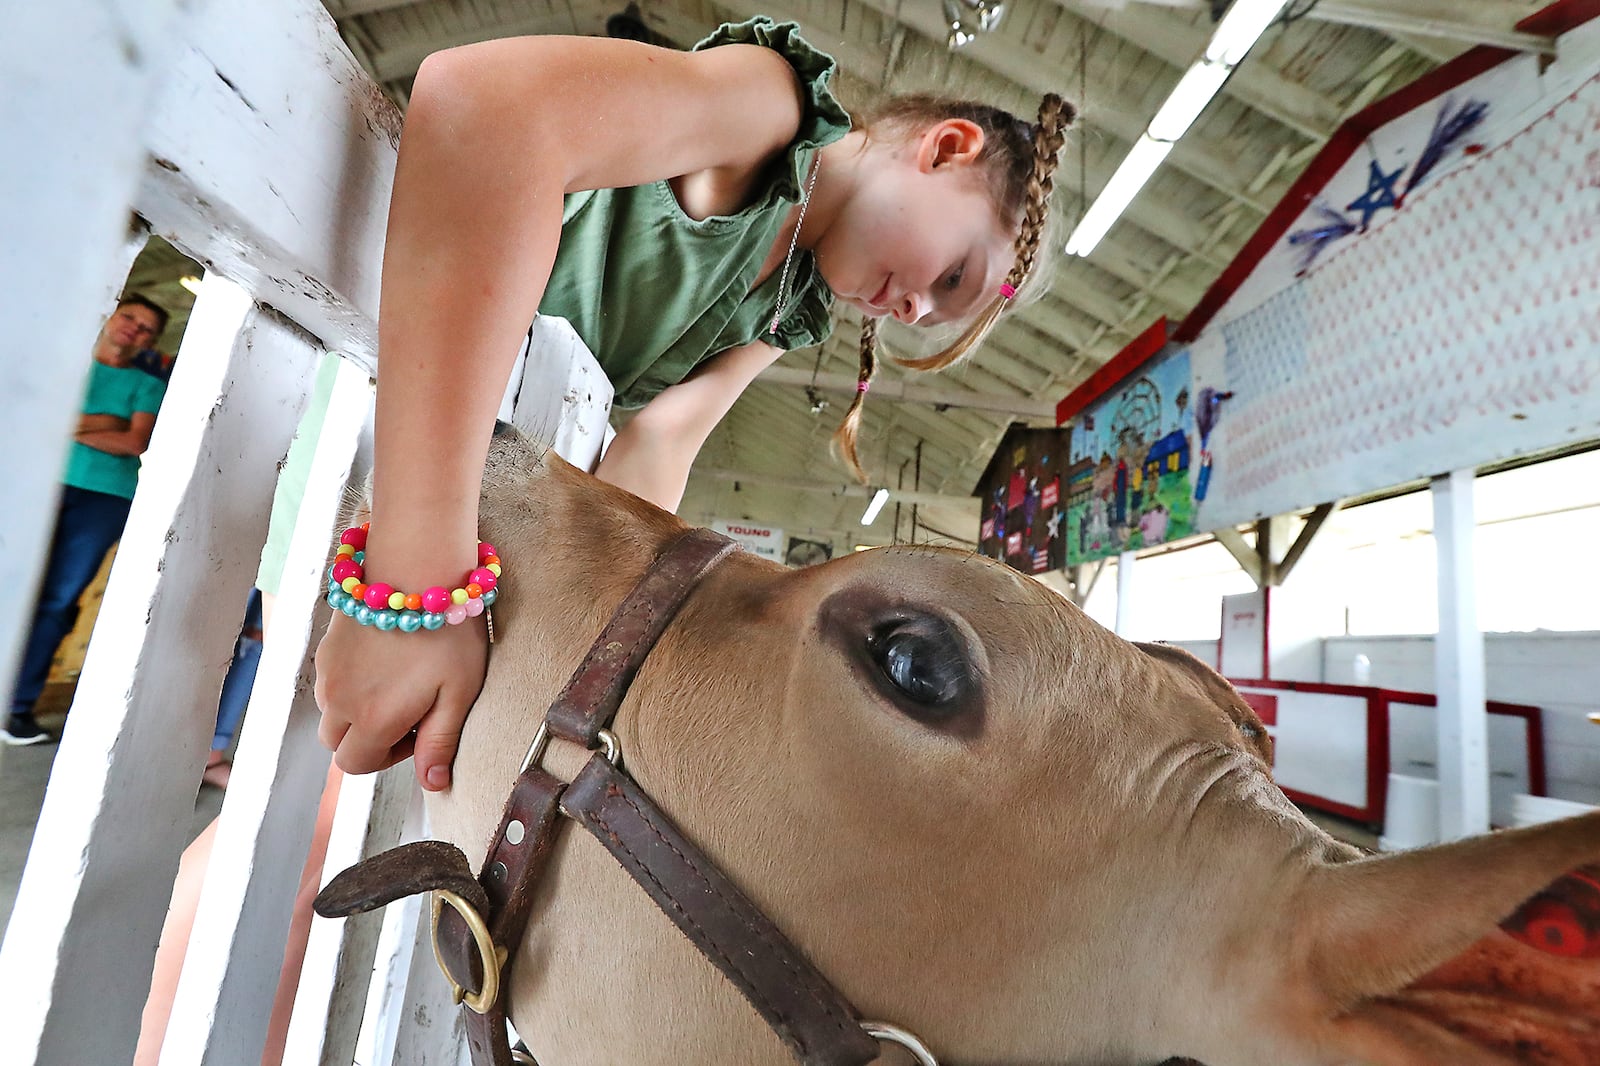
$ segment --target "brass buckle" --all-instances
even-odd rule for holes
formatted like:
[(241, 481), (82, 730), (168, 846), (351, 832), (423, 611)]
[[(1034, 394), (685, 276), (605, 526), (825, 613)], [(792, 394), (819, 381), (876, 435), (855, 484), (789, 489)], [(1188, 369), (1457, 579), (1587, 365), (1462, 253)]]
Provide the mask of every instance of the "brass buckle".
[[(505, 949), (497, 948), (481, 915), (471, 903), (455, 892), (445, 889), (436, 889), (431, 892), (432, 916), (432, 940), (437, 965), (451, 987), (454, 1003), (465, 1005), (476, 1013), (485, 1014), (494, 1006), (499, 994), (500, 972), (507, 955)], [(456, 980), (444, 958), (438, 942), (438, 929), (443, 907), (447, 903), (460, 915), (470, 930), (479, 952), (483, 971), (482, 989), (475, 993), (470, 992)]]

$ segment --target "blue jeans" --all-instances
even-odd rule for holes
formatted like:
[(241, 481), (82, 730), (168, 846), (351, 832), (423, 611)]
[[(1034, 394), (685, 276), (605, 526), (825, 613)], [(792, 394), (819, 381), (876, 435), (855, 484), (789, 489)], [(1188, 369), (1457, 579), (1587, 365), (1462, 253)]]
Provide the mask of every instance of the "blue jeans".
[(211, 750), (220, 751), (226, 749), (231, 742), (246, 708), (253, 686), (263, 642), (258, 635), (262, 628), (262, 601), (259, 589), (252, 589), (242, 629), (234, 649), (234, 655), (221, 689), (216, 727)]
[(64, 486), (47, 565), (12, 696), (11, 713), (28, 715), (42, 692), (58, 647), (71, 632), (79, 614), (78, 600), (95, 577), (108, 549), (120, 538), (133, 501), (119, 496)]

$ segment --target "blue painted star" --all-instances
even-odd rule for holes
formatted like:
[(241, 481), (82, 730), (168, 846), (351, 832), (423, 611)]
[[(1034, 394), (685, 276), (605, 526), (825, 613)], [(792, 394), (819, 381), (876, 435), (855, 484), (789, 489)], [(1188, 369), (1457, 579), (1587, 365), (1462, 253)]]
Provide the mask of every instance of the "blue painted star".
[(1369, 227), (1372, 217), (1380, 208), (1394, 208), (1398, 203), (1395, 187), (1405, 168), (1401, 166), (1390, 174), (1385, 174), (1375, 159), (1369, 163), (1369, 186), (1362, 195), (1347, 205), (1346, 210), (1362, 212), (1360, 230), (1365, 231)]

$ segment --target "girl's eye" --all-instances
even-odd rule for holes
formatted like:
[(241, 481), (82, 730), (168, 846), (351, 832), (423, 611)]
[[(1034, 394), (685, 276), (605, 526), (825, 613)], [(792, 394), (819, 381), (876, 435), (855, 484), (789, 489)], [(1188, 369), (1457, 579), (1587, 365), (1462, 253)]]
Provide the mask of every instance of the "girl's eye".
[(965, 268), (965, 263), (950, 273), (945, 279), (944, 283), (947, 290), (954, 291), (959, 288), (964, 276)]

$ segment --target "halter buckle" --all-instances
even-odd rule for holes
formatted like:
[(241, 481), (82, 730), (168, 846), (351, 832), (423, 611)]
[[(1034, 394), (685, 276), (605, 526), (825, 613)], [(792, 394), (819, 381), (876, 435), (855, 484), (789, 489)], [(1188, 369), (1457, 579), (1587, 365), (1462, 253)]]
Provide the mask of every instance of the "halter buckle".
[[(497, 948), (482, 916), (471, 903), (455, 892), (445, 889), (436, 889), (431, 892), (432, 916), (432, 940), (437, 965), (452, 990), (453, 1002), (464, 1005), (480, 1015), (485, 1014), (493, 1007), (498, 997), (501, 971), (507, 956), (505, 948)], [(438, 942), (439, 922), (444, 904), (449, 904), (468, 926), (480, 955), (483, 974), (482, 986), (477, 993), (470, 992), (457, 981), (444, 958)]]

